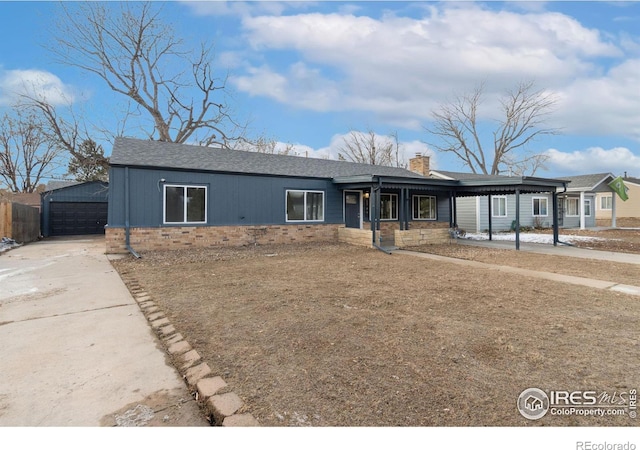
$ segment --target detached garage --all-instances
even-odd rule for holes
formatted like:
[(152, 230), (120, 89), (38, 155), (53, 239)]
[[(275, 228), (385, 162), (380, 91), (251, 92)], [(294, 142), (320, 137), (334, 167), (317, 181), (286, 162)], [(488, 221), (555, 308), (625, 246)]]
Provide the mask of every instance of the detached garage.
[(108, 197), (108, 183), (95, 181), (90, 182), (78, 183), (50, 189), (41, 194), (41, 229), (44, 237), (55, 236), (85, 235), (94, 234), (104, 234), (104, 228), (107, 223)]

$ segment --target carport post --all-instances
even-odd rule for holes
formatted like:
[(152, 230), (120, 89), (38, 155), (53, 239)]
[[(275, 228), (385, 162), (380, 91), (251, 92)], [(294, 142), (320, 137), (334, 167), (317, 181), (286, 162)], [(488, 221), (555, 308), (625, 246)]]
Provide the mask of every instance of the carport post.
[(557, 246), (559, 240), (558, 225), (558, 197), (557, 192), (553, 192), (552, 197), (552, 203), (553, 225), (553, 246)]
[(488, 196), (488, 225), (489, 239), (491, 242), (492, 238), (492, 197), (490, 193)]
[(516, 200), (516, 217), (515, 232), (515, 236), (516, 250), (520, 250), (520, 190), (516, 188), (515, 192)]

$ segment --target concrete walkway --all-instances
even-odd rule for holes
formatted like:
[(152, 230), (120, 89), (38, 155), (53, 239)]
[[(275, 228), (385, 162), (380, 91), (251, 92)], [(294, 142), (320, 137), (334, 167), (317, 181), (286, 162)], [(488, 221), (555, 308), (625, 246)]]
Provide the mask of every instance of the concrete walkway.
[[(525, 251), (537, 253), (600, 260), (640, 265), (640, 254), (635, 254), (603, 251), (580, 248), (568, 245), (564, 245), (560, 244), (556, 246), (545, 244), (527, 243), (521, 242), (520, 247), (520, 251)], [(455, 241), (457, 245), (465, 245), (515, 250), (515, 242), (509, 241), (491, 240), (493, 241), (481, 240), (459, 239)]]
[[(640, 286), (635, 286), (594, 279), (533, 270), (495, 264), (479, 262), (425, 253), (401, 250), (394, 250), (392, 254), (406, 255), (472, 267), (490, 269), (508, 273), (585, 286), (640, 296)], [(519, 251), (574, 257), (579, 258), (593, 259), (640, 265), (640, 255), (600, 251), (585, 249), (564, 245), (555, 247), (551, 245), (522, 243)], [(513, 242), (497, 241), (475, 241), (462, 239), (457, 241), (457, 245), (465, 245), (495, 248), (504, 248), (513, 249)], [(640, 266), (638, 278), (640, 282)]]
[(112, 426), (118, 424), (158, 426), (207, 426), (208, 422), (176, 370), (165, 359), (165, 354), (155, 337), (139, 307), (104, 254), (104, 237), (88, 239), (55, 239), (29, 244), (0, 254), (0, 398), (0, 426)]

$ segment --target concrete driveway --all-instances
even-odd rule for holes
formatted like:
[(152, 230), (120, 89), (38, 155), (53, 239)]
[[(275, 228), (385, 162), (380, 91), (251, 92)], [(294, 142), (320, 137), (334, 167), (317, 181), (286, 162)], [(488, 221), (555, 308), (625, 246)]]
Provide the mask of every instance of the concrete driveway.
[(0, 254), (0, 408), (0, 426), (103, 426), (126, 425), (166, 426), (208, 426), (205, 417), (189, 393), (183, 380), (165, 358), (165, 354), (138, 306), (104, 254), (104, 236), (94, 238), (52, 239), (26, 245)]

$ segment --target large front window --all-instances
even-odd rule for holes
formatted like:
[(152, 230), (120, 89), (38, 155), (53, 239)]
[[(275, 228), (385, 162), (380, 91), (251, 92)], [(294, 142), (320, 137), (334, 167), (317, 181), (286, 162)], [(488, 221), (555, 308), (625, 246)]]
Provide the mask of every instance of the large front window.
[(507, 217), (507, 200), (505, 196), (497, 196), (492, 198), (492, 217)]
[(286, 193), (286, 218), (287, 222), (304, 221), (324, 221), (324, 192), (320, 191), (306, 191), (288, 190)]
[(543, 197), (535, 197), (532, 199), (533, 205), (533, 216), (548, 216), (548, 199)]
[(202, 186), (164, 185), (164, 223), (172, 224), (176, 223), (206, 223), (207, 219), (207, 186)]
[(436, 220), (437, 216), (437, 204), (436, 197), (432, 196), (421, 196), (417, 195), (413, 197), (413, 220)]
[(380, 220), (398, 220), (398, 198), (397, 194), (381, 194), (380, 197), (381, 210), (380, 211)]

